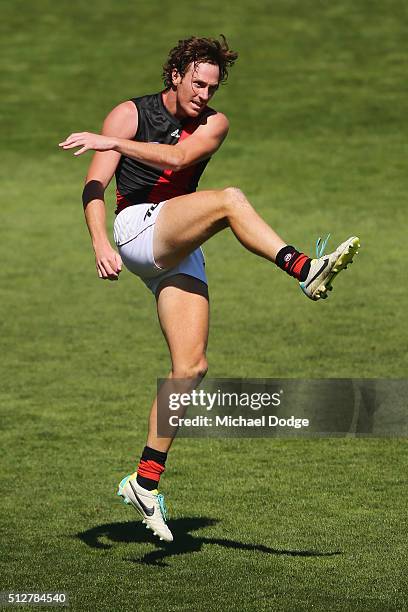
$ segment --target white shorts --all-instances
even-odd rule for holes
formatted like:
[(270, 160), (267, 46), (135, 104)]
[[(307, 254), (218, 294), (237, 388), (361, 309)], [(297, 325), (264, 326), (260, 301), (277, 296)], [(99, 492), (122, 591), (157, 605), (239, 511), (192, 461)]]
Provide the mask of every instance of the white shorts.
[(160, 268), (155, 262), (153, 252), (153, 239), (154, 227), (160, 211), (165, 202), (157, 204), (139, 204), (127, 207), (117, 215), (114, 225), (114, 240), (124, 264), (128, 270), (140, 277), (151, 290), (155, 294), (159, 285), (163, 279), (179, 274), (185, 274), (196, 278), (207, 284), (204, 256), (201, 247), (195, 250), (175, 267), (166, 269)]

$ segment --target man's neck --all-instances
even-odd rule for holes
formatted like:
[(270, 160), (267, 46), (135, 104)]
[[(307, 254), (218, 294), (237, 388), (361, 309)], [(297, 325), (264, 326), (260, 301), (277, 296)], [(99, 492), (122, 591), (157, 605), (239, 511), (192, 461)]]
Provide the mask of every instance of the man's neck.
[(162, 100), (164, 105), (168, 112), (174, 116), (179, 120), (182, 121), (186, 119), (186, 115), (182, 112), (177, 103), (177, 92), (170, 88), (162, 93)]

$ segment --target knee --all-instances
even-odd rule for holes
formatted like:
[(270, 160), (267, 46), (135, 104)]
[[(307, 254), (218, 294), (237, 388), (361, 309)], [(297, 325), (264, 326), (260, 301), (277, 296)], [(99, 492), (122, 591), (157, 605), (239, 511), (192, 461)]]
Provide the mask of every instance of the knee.
[(224, 204), (228, 212), (242, 206), (249, 206), (249, 203), (244, 194), (240, 189), (233, 187), (227, 187), (222, 191)]
[(206, 374), (208, 370), (208, 363), (206, 358), (207, 357), (203, 356), (196, 361), (181, 363), (173, 365), (172, 374), (173, 378), (188, 379), (195, 379), (197, 378), (202, 379)]

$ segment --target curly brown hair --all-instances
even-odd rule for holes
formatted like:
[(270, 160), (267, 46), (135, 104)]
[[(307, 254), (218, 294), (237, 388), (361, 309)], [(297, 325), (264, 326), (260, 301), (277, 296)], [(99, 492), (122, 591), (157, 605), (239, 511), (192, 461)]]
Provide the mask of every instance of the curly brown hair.
[(208, 63), (218, 65), (220, 72), (219, 83), (226, 82), (228, 75), (228, 70), (234, 63), (238, 57), (238, 53), (230, 50), (225, 36), (221, 34), (221, 41), (211, 38), (204, 38), (192, 37), (183, 40), (179, 40), (178, 45), (170, 51), (166, 62), (163, 67), (163, 71), (162, 75), (165, 86), (168, 89), (172, 87), (172, 73), (173, 69), (177, 69), (178, 73), (183, 77), (191, 63), (195, 65), (202, 63)]

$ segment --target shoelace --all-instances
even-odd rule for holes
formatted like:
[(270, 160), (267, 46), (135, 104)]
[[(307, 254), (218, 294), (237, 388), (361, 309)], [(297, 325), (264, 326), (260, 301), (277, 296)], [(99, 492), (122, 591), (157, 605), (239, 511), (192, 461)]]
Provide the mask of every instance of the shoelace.
[(318, 238), (316, 242), (316, 255), (317, 259), (318, 259), (323, 256), (326, 247), (329, 239), (330, 237), (330, 232), (323, 241), (321, 237)]
[(158, 501), (161, 513), (164, 520), (165, 521), (167, 521), (168, 512), (165, 504), (164, 497), (162, 494), (158, 494), (157, 497), (157, 501)]

